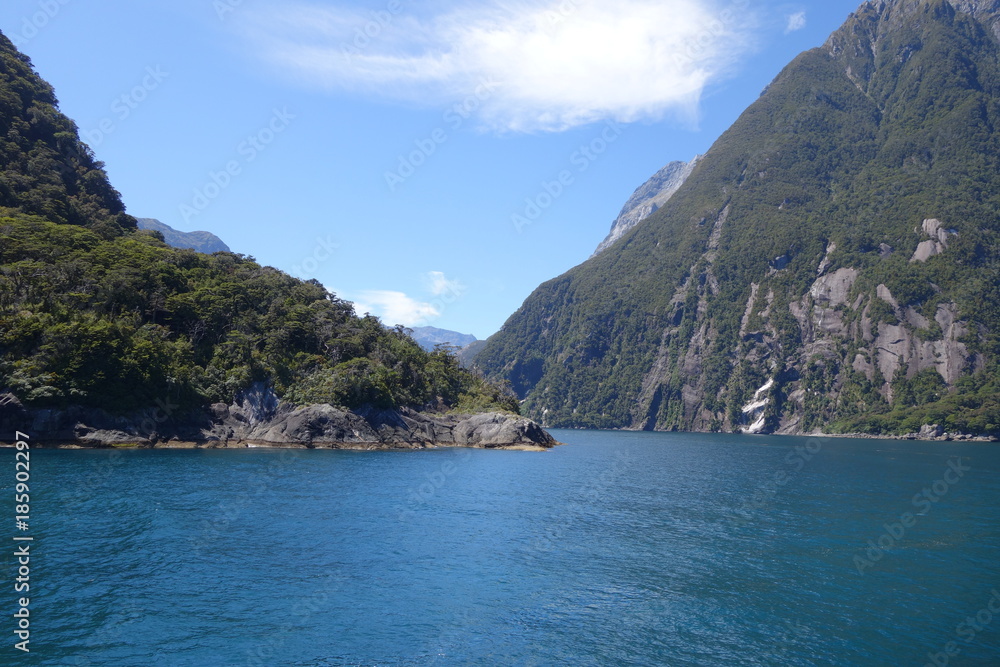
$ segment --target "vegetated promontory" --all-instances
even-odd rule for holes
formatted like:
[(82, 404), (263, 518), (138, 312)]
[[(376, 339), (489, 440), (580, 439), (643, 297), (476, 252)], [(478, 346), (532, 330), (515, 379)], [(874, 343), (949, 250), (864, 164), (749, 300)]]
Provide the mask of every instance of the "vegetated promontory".
[(10, 440), (15, 430), (28, 431), (34, 440), (98, 446), (182, 442), (220, 445), (265, 444), (370, 448), (451, 444), (479, 446), (551, 446), (552, 438), (531, 421), (517, 417), (518, 403), (510, 392), (461, 367), (454, 355), (444, 350), (424, 351), (402, 328), (386, 329), (374, 316), (357, 317), (351, 304), (337, 298), (316, 281), (300, 281), (243, 255), (223, 252), (208, 255), (168, 246), (158, 232), (139, 230), (72, 121), (58, 111), (55, 94), (5, 36), (0, 35), (0, 440)]

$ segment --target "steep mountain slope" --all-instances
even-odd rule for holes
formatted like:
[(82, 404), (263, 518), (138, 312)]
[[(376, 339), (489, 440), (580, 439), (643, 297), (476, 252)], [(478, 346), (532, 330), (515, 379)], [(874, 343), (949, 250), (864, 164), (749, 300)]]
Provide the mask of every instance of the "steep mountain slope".
[(669, 200), (684, 183), (693, 170), (701, 156), (697, 156), (690, 162), (675, 161), (670, 163), (655, 174), (632, 194), (613, 223), (609, 234), (595, 250), (595, 255), (600, 253), (612, 245), (637, 224), (654, 213)]
[(230, 252), (230, 248), (216, 235), (206, 231), (182, 232), (174, 229), (158, 220), (149, 218), (137, 218), (138, 229), (155, 231), (162, 234), (166, 243), (172, 247), (191, 249), (201, 253), (210, 254), (217, 252)]
[(464, 367), (469, 368), (475, 365), (475, 358), (478, 354), (486, 345), (488, 341), (482, 340), (476, 340), (461, 349), (457, 354), (460, 364)]
[(76, 124), (57, 111), (57, 100), (51, 87), (33, 72), (29, 58), (18, 52), (7, 38), (0, 33), (0, 207), (20, 212), (39, 215), (56, 222), (86, 226), (108, 239), (136, 226), (136, 220), (125, 213), (118, 194), (110, 185), (101, 163), (95, 160), (90, 149), (79, 140)]
[(476, 364), (494, 377), (506, 377), (524, 400), (523, 411), (551, 426), (804, 432), (820, 429), (908, 432), (930, 422), (969, 432), (1000, 432), (999, 357), (1000, 347), (1000, 4), (994, 0), (883, 0), (864, 4), (822, 47), (800, 54), (707, 153), (668, 203), (606, 251), (537, 289), (476, 358)]

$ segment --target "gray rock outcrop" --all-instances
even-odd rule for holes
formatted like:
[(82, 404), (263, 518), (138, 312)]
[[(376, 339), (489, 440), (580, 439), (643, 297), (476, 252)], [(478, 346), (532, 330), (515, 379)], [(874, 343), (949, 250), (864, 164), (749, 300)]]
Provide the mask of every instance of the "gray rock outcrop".
[(16, 430), (29, 433), (32, 443), (62, 446), (97, 447), (133, 446), (144, 447), (249, 447), (290, 447), (353, 449), (392, 449), (449, 446), (485, 448), (550, 448), (558, 443), (534, 421), (510, 414), (490, 413), (472, 415), (424, 413), (409, 409), (393, 410), (364, 409), (354, 412), (326, 404), (295, 406), (281, 402), (270, 388), (258, 384), (241, 393), (231, 405), (220, 403), (200, 411), (174, 412), (177, 408), (169, 404), (123, 416), (116, 416), (99, 409), (76, 407), (61, 409), (28, 409), (11, 393), (0, 394), (0, 443), (14, 442)]
[(625, 205), (612, 225), (610, 233), (593, 253), (597, 255), (612, 245), (637, 224), (654, 213), (668, 201), (684, 183), (693, 171), (701, 156), (697, 156), (689, 162), (677, 161), (669, 163), (635, 191)]
[(925, 240), (920, 243), (910, 261), (913, 262), (925, 262), (932, 257), (942, 254), (948, 248), (950, 237), (957, 235), (957, 233), (943, 228), (940, 221), (936, 219), (928, 219), (923, 222), (921, 230), (924, 236), (929, 237), (929, 240)]

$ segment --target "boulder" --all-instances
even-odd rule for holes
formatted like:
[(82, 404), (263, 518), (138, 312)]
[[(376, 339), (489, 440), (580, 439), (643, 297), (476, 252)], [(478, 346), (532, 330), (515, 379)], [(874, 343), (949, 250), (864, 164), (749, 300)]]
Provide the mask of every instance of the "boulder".
[(536, 423), (527, 419), (499, 413), (488, 413), (469, 417), (458, 423), (454, 430), (456, 443), (460, 445), (491, 448), (492, 447), (527, 445), (550, 447), (556, 444), (553, 438)]
[(924, 425), (919, 433), (919, 437), (929, 439), (938, 438), (944, 436), (944, 429), (941, 425)]

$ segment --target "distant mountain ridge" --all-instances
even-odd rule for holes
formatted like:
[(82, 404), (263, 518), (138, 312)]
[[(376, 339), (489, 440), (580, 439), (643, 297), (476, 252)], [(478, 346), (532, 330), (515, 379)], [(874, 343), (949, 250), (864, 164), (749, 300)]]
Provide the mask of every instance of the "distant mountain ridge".
[(645, 183), (636, 190), (623, 207), (618, 217), (613, 223), (609, 234), (595, 250), (594, 255), (601, 253), (616, 242), (628, 231), (655, 212), (669, 200), (684, 183), (694, 169), (701, 156), (697, 156), (689, 162), (673, 161), (655, 174)]
[(206, 231), (181, 232), (158, 220), (150, 218), (137, 218), (138, 229), (157, 231), (162, 234), (166, 243), (172, 247), (190, 249), (207, 254), (211, 254), (215, 252), (231, 252), (230, 248), (218, 236)]
[(417, 327), (412, 329), (412, 337), (421, 347), (428, 351), (433, 351), (436, 345), (443, 344), (447, 344), (461, 349), (477, 341), (476, 337), (472, 335), (427, 326), (425, 327)]

